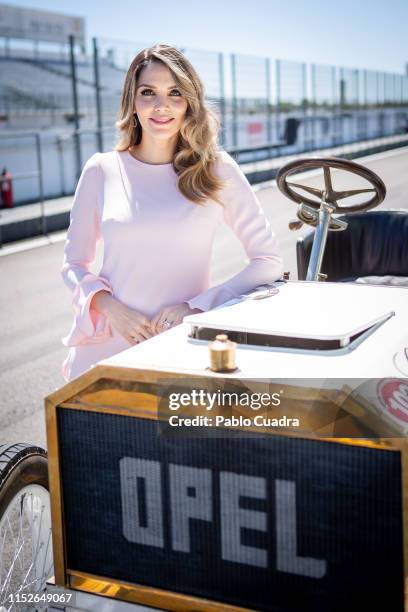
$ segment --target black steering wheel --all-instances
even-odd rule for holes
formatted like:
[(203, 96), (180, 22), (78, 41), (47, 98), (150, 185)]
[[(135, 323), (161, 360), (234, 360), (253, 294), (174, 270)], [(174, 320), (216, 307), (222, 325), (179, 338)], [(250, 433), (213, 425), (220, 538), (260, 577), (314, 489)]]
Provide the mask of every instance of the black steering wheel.
[[(386, 193), (385, 185), (378, 175), (364, 166), (341, 158), (329, 157), (327, 158), (304, 158), (289, 163), (281, 167), (277, 175), (277, 184), (280, 191), (290, 199), (300, 204), (304, 203), (318, 211), (321, 203), (297, 193), (293, 188), (297, 188), (314, 195), (332, 205), (334, 213), (351, 213), (359, 211), (365, 211), (375, 207), (384, 200)], [(331, 177), (331, 168), (343, 170), (361, 176), (371, 184), (373, 188), (338, 191), (333, 189)], [(288, 181), (290, 175), (310, 169), (323, 169), (325, 186), (324, 190)], [(361, 193), (374, 193), (372, 197), (365, 202), (350, 206), (339, 206), (338, 201)]]

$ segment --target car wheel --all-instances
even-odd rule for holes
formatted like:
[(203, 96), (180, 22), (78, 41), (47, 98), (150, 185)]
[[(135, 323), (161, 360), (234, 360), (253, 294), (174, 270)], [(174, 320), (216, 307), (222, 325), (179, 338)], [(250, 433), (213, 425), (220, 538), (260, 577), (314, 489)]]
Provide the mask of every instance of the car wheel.
[(33, 444), (19, 443), (0, 445), (0, 612), (26, 609), (31, 611), (44, 609), (40, 602), (34, 601), (44, 589), (46, 581), (53, 573), (53, 564), (50, 501), (49, 494), (47, 454), (45, 450)]

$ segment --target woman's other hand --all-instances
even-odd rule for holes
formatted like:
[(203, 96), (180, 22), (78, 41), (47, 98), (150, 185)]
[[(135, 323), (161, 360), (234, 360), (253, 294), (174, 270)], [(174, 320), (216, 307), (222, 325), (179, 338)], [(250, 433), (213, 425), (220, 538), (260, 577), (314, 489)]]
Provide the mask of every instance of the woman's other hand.
[(177, 305), (166, 307), (159, 311), (155, 317), (151, 320), (151, 329), (154, 334), (157, 334), (167, 330), (181, 323), (185, 316), (202, 312), (200, 309), (191, 309), (187, 303), (183, 303)]
[(107, 317), (111, 326), (132, 345), (137, 344), (155, 335), (151, 329), (151, 322), (146, 316), (134, 309), (127, 306), (115, 298), (108, 291), (99, 291), (94, 296), (92, 302), (91, 307), (96, 309)]

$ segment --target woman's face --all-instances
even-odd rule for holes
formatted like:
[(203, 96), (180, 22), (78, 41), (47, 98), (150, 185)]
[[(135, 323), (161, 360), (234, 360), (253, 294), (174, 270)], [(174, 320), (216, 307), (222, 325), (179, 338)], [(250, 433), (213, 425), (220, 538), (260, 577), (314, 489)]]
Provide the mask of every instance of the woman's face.
[(148, 134), (154, 138), (163, 139), (169, 139), (177, 135), (183, 123), (188, 106), (187, 101), (181, 94), (169, 69), (161, 62), (152, 62), (141, 70), (138, 79), (135, 106), (135, 111), (142, 128), (143, 134)]

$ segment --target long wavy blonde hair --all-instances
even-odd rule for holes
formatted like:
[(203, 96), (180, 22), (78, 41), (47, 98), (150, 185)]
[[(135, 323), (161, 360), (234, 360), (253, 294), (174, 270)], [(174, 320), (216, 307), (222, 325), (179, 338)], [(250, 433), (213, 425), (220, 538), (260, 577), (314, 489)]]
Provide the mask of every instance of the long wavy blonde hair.
[(142, 69), (151, 62), (161, 62), (169, 68), (181, 93), (187, 99), (187, 109), (184, 121), (179, 133), (173, 162), (173, 166), (178, 178), (178, 189), (185, 197), (198, 204), (202, 204), (210, 198), (222, 204), (218, 195), (223, 186), (223, 181), (215, 175), (214, 167), (217, 156), (217, 136), (219, 128), (219, 121), (215, 114), (205, 103), (203, 85), (193, 66), (180, 51), (169, 45), (159, 44), (143, 50), (134, 58), (128, 70), (125, 80), (118, 119), (116, 125), (122, 134), (115, 150), (126, 151), (130, 146), (139, 144), (142, 139), (142, 129), (139, 121), (134, 121), (135, 101), (138, 80)]

